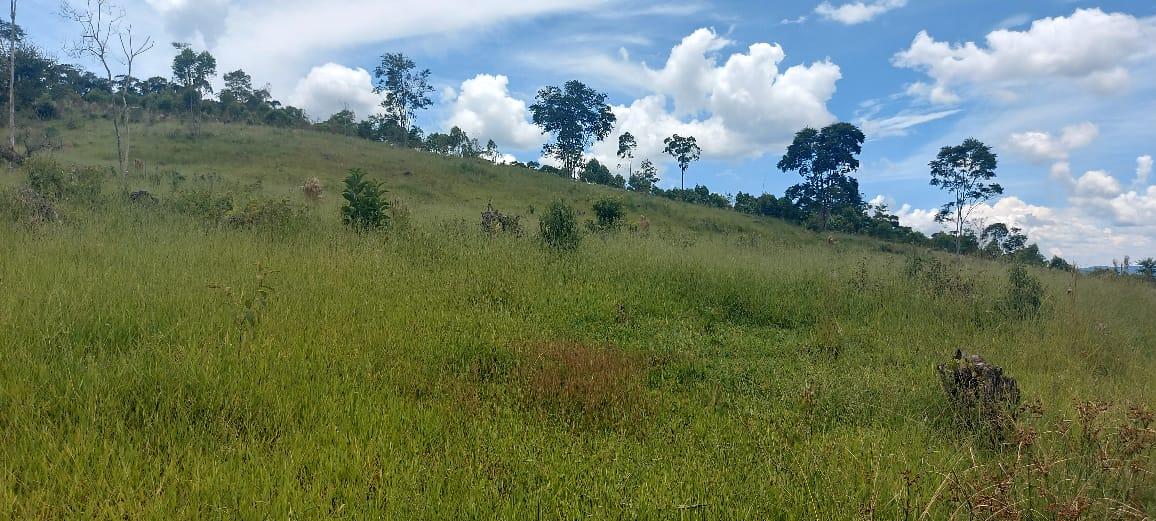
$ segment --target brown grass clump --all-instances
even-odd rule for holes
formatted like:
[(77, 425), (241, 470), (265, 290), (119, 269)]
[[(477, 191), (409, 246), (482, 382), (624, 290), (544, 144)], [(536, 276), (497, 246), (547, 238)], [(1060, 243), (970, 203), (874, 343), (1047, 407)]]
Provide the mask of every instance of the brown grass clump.
[(309, 201), (317, 202), (322, 198), (323, 192), (323, 186), (320, 180), (316, 177), (306, 180), (302, 188), (304, 194)]
[(611, 347), (600, 347), (574, 342), (545, 342), (528, 345), (522, 349), (524, 357), (516, 371), (515, 377), (527, 405), (545, 412), (571, 426), (614, 428), (634, 423), (645, 414), (646, 406), (643, 381), (645, 366), (642, 358)]

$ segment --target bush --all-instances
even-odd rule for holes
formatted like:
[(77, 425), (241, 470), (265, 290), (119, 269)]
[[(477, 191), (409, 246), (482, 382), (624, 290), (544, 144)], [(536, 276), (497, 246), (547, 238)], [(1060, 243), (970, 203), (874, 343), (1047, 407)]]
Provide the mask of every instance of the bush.
[(573, 209), (561, 201), (557, 201), (550, 205), (540, 219), (540, 235), (543, 242), (547, 247), (557, 250), (573, 250), (577, 248), (581, 240), (581, 236), (577, 227), (577, 218)]
[(21, 188), (12, 192), (0, 193), (0, 213), (6, 214), (12, 221), (33, 226), (60, 221), (60, 216), (55, 205), (51, 199), (30, 188)]
[(1044, 290), (1040, 280), (1029, 273), (1023, 265), (1014, 264), (1009, 271), (1009, 284), (1004, 302), (1005, 307), (1009, 313), (1020, 318), (1027, 318), (1038, 313), (1043, 304)]
[(59, 115), (59, 111), (53, 102), (49, 100), (41, 100), (36, 103), (34, 110), (37, 118), (41, 120), (51, 120), (56, 119)]
[(493, 235), (500, 233), (505, 233), (520, 237), (523, 233), (520, 216), (506, 215), (493, 208), (492, 204), (488, 204), (485, 211), (481, 215), (481, 226), (484, 232)]
[(388, 225), (389, 218), (387, 212), (390, 203), (382, 197), (386, 191), (382, 188), (380, 183), (374, 183), (365, 179), (365, 173), (359, 169), (351, 169), (344, 182), (345, 188), (343, 195), (346, 202), (342, 208), (343, 223), (357, 230), (362, 231), (378, 228)]
[(110, 176), (110, 169), (89, 166), (66, 169), (54, 160), (47, 158), (30, 158), (24, 165), (30, 188), (45, 197), (54, 200), (69, 200), (88, 203), (97, 202), (102, 195), (105, 179)]
[(243, 206), (233, 209), (225, 219), (225, 223), (233, 227), (250, 228), (259, 228), (277, 230), (286, 230), (294, 227), (299, 224), (304, 214), (304, 209), (295, 205), (286, 199), (251, 199)]
[(178, 191), (169, 199), (167, 204), (169, 208), (180, 213), (196, 216), (215, 223), (226, 217), (233, 209), (233, 202), (231, 196), (216, 194), (206, 188), (196, 188)]
[(593, 231), (610, 231), (620, 228), (625, 221), (625, 209), (622, 201), (616, 198), (604, 198), (593, 203), (593, 208), (596, 220), (590, 223), (589, 226)]

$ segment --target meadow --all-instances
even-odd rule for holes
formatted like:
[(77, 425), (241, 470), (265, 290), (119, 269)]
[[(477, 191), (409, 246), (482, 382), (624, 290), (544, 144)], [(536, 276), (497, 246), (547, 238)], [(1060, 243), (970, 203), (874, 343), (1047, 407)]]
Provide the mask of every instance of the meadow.
[[(34, 226), (0, 218), (0, 518), (294, 519), (1151, 519), (1156, 513), (1153, 407), (1156, 403), (1156, 288), (1137, 282), (1030, 269), (1045, 291), (1041, 306), (1021, 313), (1013, 306), (1008, 264), (949, 256), (859, 237), (819, 235), (781, 222), (591, 186), (515, 168), (447, 158), (314, 132), (206, 124), (195, 137), (177, 124), (157, 124), (133, 136), (143, 167), (124, 179), (109, 176), (97, 198), (59, 201), (61, 222)], [(1012, 432), (996, 440), (963, 427), (953, 415), (935, 369), (961, 347), (999, 365), (1017, 379), (1024, 398)], [(615, 232), (587, 233), (575, 252), (551, 252), (538, 241), (537, 215), (558, 198), (589, 216), (591, 202), (611, 194), (624, 200), (630, 224)], [(355, 233), (340, 223), (340, 181), (352, 167), (384, 182), (394, 203), (393, 224), (380, 232)], [(294, 214), (278, 225), (235, 226), (169, 205), (195, 189), (228, 199), (288, 200)], [(106, 132), (94, 124), (64, 132), (61, 164), (106, 165), (116, 161)], [(490, 235), (478, 223), (486, 204), (523, 218), (525, 233)], [(308, 202), (298, 187), (317, 176), (326, 189), (320, 202)], [(0, 184), (10, 191), (26, 182), (24, 170), (0, 172)], [(160, 202), (134, 205), (127, 193), (146, 189)]]

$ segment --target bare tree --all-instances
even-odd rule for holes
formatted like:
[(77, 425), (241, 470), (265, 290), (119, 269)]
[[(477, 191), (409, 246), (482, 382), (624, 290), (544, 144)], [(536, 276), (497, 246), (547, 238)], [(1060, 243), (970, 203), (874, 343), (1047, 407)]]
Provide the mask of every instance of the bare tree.
[[(121, 25), (125, 15), (110, 0), (86, 0), (84, 7), (74, 7), (66, 1), (62, 4), (61, 12), (62, 16), (78, 24), (81, 30), (81, 39), (72, 46), (73, 55), (94, 59), (103, 68), (108, 84), (109, 92), (113, 99), (109, 110), (114, 112), (112, 119), (117, 142), (118, 162), (122, 175), (127, 176), (130, 150), (130, 109), (128, 101), (128, 90), (131, 86), (133, 64), (136, 58), (153, 48), (154, 42), (147, 36), (141, 41), (135, 40), (131, 25)], [(114, 62), (119, 62), (126, 69), (120, 89), (120, 99), (116, 100), (116, 76), (113, 71)], [(119, 44), (119, 49), (112, 45), (114, 36)]]
[(10, 18), (9, 59), (9, 118), (10, 140), (10, 148), (15, 152), (16, 142), (15, 109), (15, 63), (17, 38), (16, 21), (17, 0), (11, 0), (10, 4), (11, 8)]

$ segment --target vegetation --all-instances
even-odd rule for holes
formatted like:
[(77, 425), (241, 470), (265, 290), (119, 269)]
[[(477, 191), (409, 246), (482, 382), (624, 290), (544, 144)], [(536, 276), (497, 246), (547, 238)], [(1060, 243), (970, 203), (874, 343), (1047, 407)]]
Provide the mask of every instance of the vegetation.
[[(1020, 267), (1042, 292), (1034, 315), (1014, 313), (1009, 267), (972, 257), (949, 263), (938, 253), (848, 235), (836, 244), (782, 221), (582, 184), (516, 167), (378, 146), (362, 140), (299, 130), (207, 124), (193, 147), (178, 122), (142, 127), (137, 141), (147, 170), (130, 174), (123, 188), (107, 170), (96, 205), (66, 194), (55, 202), (64, 218), (36, 226), (0, 220), (0, 331), (0, 477), (0, 517), (94, 518), (137, 517), (564, 518), (898, 518), (1037, 517), (1063, 511), (1095, 518), (1140, 517), (1155, 510), (1152, 420), (1155, 326), (1147, 317), (1156, 300), (1151, 285), (1125, 277), (1071, 279), (1073, 274)], [(228, 226), (242, 200), (303, 202), (302, 178), (337, 187), (345, 177), (332, 158), (355, 164), (413, 210), (412, 227), (373, 234), (354, 233), (342, 224), (342, 197), (300, 206), (303, 222), (284, 228)], [(1022, 399), (1007, 438), (998, 443), (942, 414), (951, 402), (934, 368), (962, 345), (1002, 367), (1017, 383)], [(115, 163), (113, 137), (95, 122), (66, 132), (57, 160), (62, 173)], [(620, 200), (626, 215), (647, 215), (649, 234), (624, 228), (579, 243), (576, 211), (610, 195)], [(538, 237), (486, 233), (475, 224), (487, 202), (537, 218), (542, 241), (567, 247), (542, 249)], [(9, 194), (30, 183), (32, 164), (0, 179)], [(156, 205), (135, 204), (124, 193), (146, 189), (154, 194)]]

